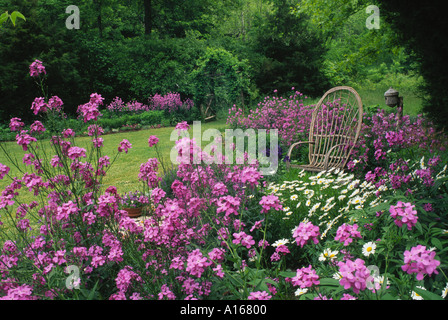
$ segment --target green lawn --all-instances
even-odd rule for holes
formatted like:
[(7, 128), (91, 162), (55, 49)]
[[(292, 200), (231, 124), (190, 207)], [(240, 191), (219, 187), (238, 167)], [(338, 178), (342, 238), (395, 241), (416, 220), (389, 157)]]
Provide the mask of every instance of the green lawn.
[[(126, 139), (133, 145), (127, 154), (123, 153), (119, 156), (111, 168), (108, 172), (106, 178), (102, 181), (105, 187), (112, 185), (117, 186), (118, 192), (123, 193), (128, 191), (132, 191), (140, 187), (138, 176), (140, 165), (145, 162), (150, 158), (157, 157), (154, 148), (149, 148), (148, 143), (149, 136), (156, 135), (159, 139), (158, 148), (170, 167), (170, 151), (174, 145), (174, 141), (170, 141), (170, 137), (175, 127), (166, 127), (162, 128), (119, 133), (104, 135), (104, 145), (102, 149), (103, 155), (107, 155), (112, 159), (118, 153), (117, 149), (122, 139)], [(20, 165), (21, 170), (24, 172), (31, 170), (22, 163), (23, 156), (26, 152), (14, 142), (3, 142), (4, 146)], [(13, 166), (11, 162), (1, 150), (0, 163), (6, 165), (11, 168), (10, 176), (22, 178), (23, 174)], [(201, 131), (212, 128), (220, 130), (224, 130), (227, 126), (225, 120), (201, 123)], [(85, 147), (90, 143), (91, 137), (80, 137), (75, 140), (78, 147)], [(23, 196), (22, 201), (28, 202), (32, 201), (33, 195), (28, 192), (22, 192)], [(0, 190), (2, 190), (11, 182), (6, 176), (0, 183)], [(49, 147), (48, 140), (42, 146)], [(190, 134), (192, 138), (192, 129), (190, 128)]]
[[(384, 93), (389, 89), (387, 88), (373, 88), (369, 89), (365, 88), (360, 89), (356, 88), (354, 89), (359, 93), (364, 107), (378, 106), (383, 109), (389, 112), (396, 112), (396, 109), (388, 107), (385, 103)], [(415, 92), (403, 90), (399, 90), (399, 95), (403, 97), (403, 113), (406, 115), (415, 116), (421, 113), (422, 103), (422, 98), (418, 96)], [(306, 104), (311, 104), (319, 102), (320, 97), (316, 98), (307, 100)]]

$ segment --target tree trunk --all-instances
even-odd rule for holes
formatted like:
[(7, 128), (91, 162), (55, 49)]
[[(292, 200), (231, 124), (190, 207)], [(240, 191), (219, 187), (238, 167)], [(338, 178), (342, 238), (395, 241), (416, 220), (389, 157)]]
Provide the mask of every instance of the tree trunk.
[(94, 3), (96, 4), (97, 16), (97, 24), (99, 32), (99, 35), (101, 39), (103, 35), (102, 14), (101, 16), (102, 5), (102, 0), (95, 0)]
[(145, 35), (150, 35), (152, 30), (152, 9), (151, 0), (144, 0), (144, 4), (145, 22)]

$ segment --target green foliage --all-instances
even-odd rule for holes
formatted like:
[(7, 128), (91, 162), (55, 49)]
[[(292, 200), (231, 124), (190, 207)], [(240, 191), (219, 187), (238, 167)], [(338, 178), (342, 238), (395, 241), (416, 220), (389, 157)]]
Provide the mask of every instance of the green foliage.
[(26, 20), (25, 16), (20, 13), (21, 12), (15, 11), (13, 11), (10, 15), (7, 11), (0, 15), (0, 28), (4, 22), (5, 23), (9, 17), (9, 19), (14, 26), (16, 25), (16, 19), (19, 18)]
[(190, 86), (194, 99), (195, 103), (205, 109), (210, 106), (211, 112), (216, 114), (221, 109), (227, 110), (232, 105), (238, 103), (244, 103), (244, 96), (250, 95), (251, 91), (251, 82), (249, 76), (249, 71), (246, 59), (242, 61), (224, 49), (207, 48), (203, 56), (198, 60), (196, 69), (191, 73), (190, 80)]
[(265, 19), (257, 18), (254, 23), (255, 27), (252, 47), (253, 57), (251, 64), (254, 71), (254, 80), (262, 93), (271, 94), (275, 88), (281, 93), (288, 92), (293, 87), (312, 96), (320, 95), (328, 86), (328, 81), (321, 72), (325, 48), (315, 32), (309, 26), (307, 16), (295, 16), (290, 9), (296, 2), (287, 0), (278, 0), (273, 2), (273, 11), (266, 14)]

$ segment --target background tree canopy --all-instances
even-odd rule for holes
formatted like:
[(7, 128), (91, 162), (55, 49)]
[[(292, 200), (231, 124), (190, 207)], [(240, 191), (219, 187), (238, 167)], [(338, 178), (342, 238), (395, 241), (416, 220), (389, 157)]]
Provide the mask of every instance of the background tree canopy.
[[(39, 93), (32, 78), (28, 76), (28, 66), (35, 58), (44, 61), (48, 75), (46, 82), (50, 95), (58, 95), (64, 102), (66, 112), (73, 115), (78, 106), (86, 101), (92, 92), (100, 93), (108, 103), (117, 96), (126, 101), (135, 100), (146, 102), (149, 97), (157, 93), (179, 92), (183, 98), (191, 98), (198, 106), (209, 103), (205, 96), (214, 94), (214, 109), (224, 109), (234, 104), (252, 106), (264, 96), (276, 90), (282, 95), (293, 87), (311, 97), (318, 97), (333, 85), (351, 85), (360, 90), (374, 90), (378, 97), (392, 85), (398, 90), (421, 96), (425, 101), (424, 110), (443, 126), (448, 118), (446, 103), (447, 97), (443, 95), (447, 74), (444, 70), (447, 45), (442, 10), (429, 2), (413, 6), (408, 2), (404, 5), (399, 1), (330, 0), (236, 0), (232, 1), (214, 0), (80, 0), (76, 1), (36, 0), (0, 0), (0, 12), (17, 10), (26, 17), (26, 21), (18, 19), (16, 25), (4, 24), (0, 30), (0, 123), (14, 116), (28, 120), (32, 101)], [(380, 29), (367, 29), (365, 22), (370, 13), (366, 13), (366, 7), (372, 3), (380, 8)], [(77, 5), (80, 13), (80, 29), (67, 29), (65, 23), (69, 15), (65, 11), (69, 5)], [(211, 74), (221, 74), (218, 78), (209, 79)]]

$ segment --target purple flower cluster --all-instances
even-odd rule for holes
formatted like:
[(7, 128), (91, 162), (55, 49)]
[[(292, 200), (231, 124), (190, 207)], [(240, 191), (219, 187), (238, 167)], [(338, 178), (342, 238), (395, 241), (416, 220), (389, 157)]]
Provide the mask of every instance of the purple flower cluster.
[(440, 261), (436, 260), (435, 257), (436, 254), (435, 251), (427, 250), (425, 246), (417, 245), (416, 247), (412, 247), (411, 250), (406, 250), (404, 253), (404, 262), (405, 264), (401, 267), (403, 271), (407, 272), (409, 274), (417, 273), (416, 280), (422, 280), (425, 274), (431, 276), (434, 272), (434, 274), (438, 274), (436, 268), (440, 265)]
[(320, 235), (318, 226), (314, 226), (311, 222), (301, 222), (293, 231), (293, 238), (295, 239), (296, 243), (302, 247), (310, 240), (312, 240), (316, 245), (319, 241), (318, 238)]
[(395, 219), (394, 221), (397, 226), (401, 227), (403, 224), (407, 226), (408, 230), (411, 230), (413, 226), (417, 223), (417, 211), (413, 209), (415, 206), (410, 203), (405, 203), (401, 201), (398, 201), (396, 206), (390, 206), (389, 211), (391, 217)]
[(357, 229), (358, 229), (358, 225), (356, 224), (350, 225), (346, 223), (344, 223), (344, 224), (338, 227), (335, 239), (336, 240), (344, 244), (344, 246), (348, 246), (351, 242), (352, 243), (354, 238), (362, 238), (362, 237), (360, 233)]
[(29, 67), (30, 71), (30, 76), (32, 77), (36, 77), (43, 73), (46, 74), (45, 66), (43, 65), (42, 61), (36, 59)]
[(126, 103), (119, 97), (115, 97), (111, 103), (107, 106), (107, 110), (114, 112), (142, 112), (152, 110), (166, 110), (171, 113), (178, 110), (189, 110), (195, 105), (191, 99), (185, 99), (183, 102), (179, 93), (170, 92), (164, 95), (156, 94), (148, 99), (148, 105), (134, 100)]
[(346, 289), (352, 288), (352, 289), (356, 294), (366, 289), (368, 281), (371, 280), (370, 270), (365, 266), (365, 262), (361, 259), (356, 259), (355, 261), (349, 260), (345, 262), (338, 262), (339, 272), (341, 276), (339, 283)]

